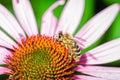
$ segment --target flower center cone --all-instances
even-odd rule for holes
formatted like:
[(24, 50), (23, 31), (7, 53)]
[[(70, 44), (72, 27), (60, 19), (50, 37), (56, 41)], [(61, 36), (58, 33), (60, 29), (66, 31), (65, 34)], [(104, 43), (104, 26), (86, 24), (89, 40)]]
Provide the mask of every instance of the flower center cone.
[(6, 61), (7, 65), (7, 69), (8, 68), (11, 70), (9, 79), (12, 80), (72, 80), (73, 75), (75, 71), (74, 69), (75, 66), (73, 60), (71, 61), (70, 57), (69, 56), (68, 49), (67, 49), (61, 44), (54, 39), (50, 37), (39, 35), (35, 36), (28, 37), (27, 39), (22, 40), (22, 44), (18, 45), (18, 47), (14, 49), (11, 53), (12, 53), (12, 56), (8, 56), (8, 59)]

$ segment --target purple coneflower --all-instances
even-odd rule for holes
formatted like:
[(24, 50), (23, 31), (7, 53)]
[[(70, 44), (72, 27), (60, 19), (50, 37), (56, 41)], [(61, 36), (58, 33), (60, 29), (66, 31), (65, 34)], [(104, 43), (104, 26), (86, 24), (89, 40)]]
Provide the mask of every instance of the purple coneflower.
[[(1, 54), (0, 61), (0, 65), (5, 64), (5, 66), (1, 66), (0, 69), (0, 74), (6, 74), (10, 75), (8, 79), (15, 80), (119, 80), (120, 68), (114, 67), (104, 67), (99, 65), (115, 61), (120, 59), (120, 38), (111, 41), (101, 45), (79, 56), (76, 56), (80, 58), (78, 62), (72, 57), (76, 54), (71, 55), (73, 51), (69, 48), (72, 43), (71, 44), (66, 46), (66, 43), (62, 42), (59, 41), (57, 37), (54, 37), (61, 32), (63, 33), (62, 35), (66, 34), (72, 36), (80, 21), (81, 20), (84, 9), (84, 0), (69, 0), (66, 5), (59, 20), (54, 16), (52, 11), (57, 7), (64, 4), (64, 0), (60, 0), (55, 2), (45, 13), (43, 16), (41, 26), (41, 31), (39, 34), (37, 27), (33, 12), (30, 4), (29, 0), (12, 0), (16, 18), (2, 5), (0, 5), (0, 56)], [(97, 14), (83, 26), (83, 28), (74, 36), (73, 36), (71, 41), (76, 44), (77, 48), (81, 50), (80, 51), (90, 46), (102, 36), (112, 23), (116, 17), (119, 12), (120, 8), (120, 4), (113, 4), (100, 12)], [(76, 49), (74, 46), (73, 47)]]

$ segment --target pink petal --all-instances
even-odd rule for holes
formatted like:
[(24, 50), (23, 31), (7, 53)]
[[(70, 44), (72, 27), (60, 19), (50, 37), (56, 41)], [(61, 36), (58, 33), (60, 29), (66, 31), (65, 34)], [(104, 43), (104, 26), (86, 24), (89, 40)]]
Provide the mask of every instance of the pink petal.
[(116, 4), (114, 4), (112, 5), (100, 12), (89, 21), (85, 24), (81, 30), (74, 36), (79, 39), (79, 38), (85, 40), (85, 41), (78, 40), (80, 41), (78, 42), (80, 42), (84, 45), (83, 48), (86, 48), (92, 44), (100, 38), (106, 31), (110, 26), (116, 17), (120, 9), (119, 10), (120, 6), (120, 5)]
[(63, 5), (65, 1), (63, 0), (59, 0), (56, 2), (47, 10), (43, 16), (42, 21), (41, 34), (44, 34), (49, 36), (53, 36), (55, 32), (57, 25), (58, 21), (56, 17), (54, 16), (53, 11), (54, 9), (60, 5)]
[(5, 64), (6, 59), (8, 55), (11, 56), (11, 54), (7, 49), (3, 48), (0, 47), (0, 64)]
[[(101, 79), (102, 80), (119, 80), (120, 78), (120, 68), (116, 67), (107, 67), (93, 66), (78, 66), (77, 71), (79, 71), (86, 74), (99, 78), (101, 78)], [(94, 79), (90, 79), (88, 80), (92, 80)], [(100, 80), (100, 79), (96, 79), (96, 80)]]
[(16, 17), (17, 17), (22, 27), (27, 34), (29, 36), (38, 34), (37, 24), (36, 23), (33, 11), (32, 12), (32, 8), (30, 4), (29, 0), (11, 0), (13, 1), (13, 5), (15, 13), (16, 13)]
[(102, 78), (91, 76), (80, 75), (76, 75), (74, 79), (75, 80), (107, 80)]
[(12, 45), (5, 41), (0, 39), (0, 47), (5, 47), (10, 49), (14, 49)]
[(13, 44), (16, 48), (17, 47), (16, 43), (11, 39), (4, 33), (1, 31), (0, 32), (0, 46), (2, 46), (8, 48), (13, 49)]
[(79, 24), (80, 20), (81, 20), (84, 9), (84, 0), (68, 0), (68, 1), (62, 14), (58, 24), (57, 32), (55, 33), (58, 33), (60, 31), (66, 32), (72, 34), (73, 34), (73, 33)]
[(10, 71), (10, 69), (2, 67), (0, 67), (0, 75), (3, 74), (9, 73)]
[(25, 36), (24, 31), (23, 31), (18, 23), (14, 17), (5, 7), (0, 4), (0, 27), (3, 29), (9, 34), (17, 41), (20, 42), (21, 36), (20, 36), (21, 34), (24, 38)]
[(120, 38), (116, 39), (107, 43), (97, 47), (94, 49), (89, 51), (81, 56), (80, 64), (88, 64), (92, 65), (97, 64), (103, 64), (111, 62), (118, 60), (120, 60)]

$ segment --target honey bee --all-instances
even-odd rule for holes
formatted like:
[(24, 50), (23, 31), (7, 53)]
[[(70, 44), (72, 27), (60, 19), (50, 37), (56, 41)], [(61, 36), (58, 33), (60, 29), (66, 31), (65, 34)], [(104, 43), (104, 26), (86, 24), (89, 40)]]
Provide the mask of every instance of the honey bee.
[(68, 49), (69, 56), (71, 60), (75, 59), (73, 60), (78, 61), (80, 60), (80, 53), (81, 51), (78, 45), (77, 46), (77, 41), (74, 40), (72, 36), (72, 35), (67, 34), (66, 32), (64, 35), (62, 31), (61, 31), (57, 34), (56, 39), (59, 43), (60, 43), (65, 46), (66, 49)]

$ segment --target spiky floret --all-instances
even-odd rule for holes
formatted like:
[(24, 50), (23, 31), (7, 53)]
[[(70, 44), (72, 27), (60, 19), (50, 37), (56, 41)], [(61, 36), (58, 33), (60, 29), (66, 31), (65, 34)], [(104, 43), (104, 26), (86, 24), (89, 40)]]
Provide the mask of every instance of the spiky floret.
[(74, 63), (70, 61), (70, 58), (68, 56), (68, 50), (62, 45), (58, 42), (52, 38), (46, 36), (38, 35), (36, 36), (28, 37), (27, 39), (23, 40), (22, 39), (22, 44), (17, 47), (19, 48), (15, 48), (13, 52), (12, 51), (12, 56), (8, 56), (8, 60), (6, 62), (8, 66), (7, 67), (12, 70), (11, 71), (9, 74), (11, 75), (10, 78), (12, 80), (55, 80), (71, 80), (73, 76), (74, 70)]

